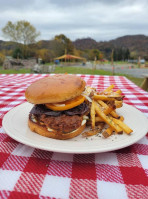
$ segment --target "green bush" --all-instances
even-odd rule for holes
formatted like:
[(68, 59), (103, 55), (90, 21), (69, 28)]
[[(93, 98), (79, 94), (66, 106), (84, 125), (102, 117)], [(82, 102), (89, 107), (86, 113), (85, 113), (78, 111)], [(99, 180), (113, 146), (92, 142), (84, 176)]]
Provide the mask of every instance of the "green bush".
[(23, 56), (22, 50), (20, 48), (16, 48), (13, 52), (12, 57), (16, 59), (19, 58), (20, 60)]

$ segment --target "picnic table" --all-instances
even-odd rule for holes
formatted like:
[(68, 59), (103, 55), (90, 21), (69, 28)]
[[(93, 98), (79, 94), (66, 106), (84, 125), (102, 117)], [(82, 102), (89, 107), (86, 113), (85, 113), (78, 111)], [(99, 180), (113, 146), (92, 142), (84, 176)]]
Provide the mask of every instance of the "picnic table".
[[(25, 102), (24, 92), (27, 87), (34, 81), (49, 75), (45, 74), (13, 74), (9, 75), (5, 74), (1, 74), (0, 77), (0, 198), (3, 199), (21, 199), (37, 198), (44, 199), (56, 198), (65, 199), (109, 199), (148, 199), (148, 134), (136, 143), (128, 147), (111, 152), (91, 154), (72, 154), (60, 153), (49, 151), (45, 151), (22, 144), (9, 137), (5, 132), (2, 126), (2, 120), (4, 116), (9, 110), (18, 105)], [(106, 89), (109, 85), (114, 84), (116, 89), (121, 89), (125, 97), (124, 102), (135, 107), (144, 113), (148, 118), (148, 93), (137, 86), (125, 77), (119, 76), (82, 75), (78, 75), (85, 80), (87, 84), (100, 90)]]

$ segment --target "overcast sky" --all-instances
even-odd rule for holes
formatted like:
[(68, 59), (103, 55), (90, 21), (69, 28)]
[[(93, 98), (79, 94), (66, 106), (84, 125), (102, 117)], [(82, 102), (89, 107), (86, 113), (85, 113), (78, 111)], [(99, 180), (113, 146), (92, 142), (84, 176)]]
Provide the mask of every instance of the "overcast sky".
[(44, 39), (52, 39), (56, 35), (62, 33), (64, 34), (72, 40), (79, 38), (83, 38), (90, 37), (98, 41), (103, 41), (113, 39), (125, 35), (139, 34), (143, 34), (148, 35), (148, 0), (27, 0), (0, 0), (0, 39), (6, 40), (3, 36), (1, 30), (6, 24), (9, 21), (15, 22), (19, 20), (26, 20), (36, 27), (37, 30), (41, 32), (41, 36), (37, 40)]

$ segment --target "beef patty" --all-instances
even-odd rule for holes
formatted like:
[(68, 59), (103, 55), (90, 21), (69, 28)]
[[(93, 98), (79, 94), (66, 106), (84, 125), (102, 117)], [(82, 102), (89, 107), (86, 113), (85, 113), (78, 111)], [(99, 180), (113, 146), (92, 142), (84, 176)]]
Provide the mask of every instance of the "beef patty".
[(47, 106), (43, 105), (35, 105), (30, 112), (29, 116), (30, 120), (34, 122), (35, 120), (39, 125), (43, 125), (47, 127), (48, 130), (48, 128), (53, 129), (59, 132), (66, 133), (68, 133), (75, 130), (81, 126), (83, 119), (83, 115), (85, 115), (88, 113), (89, 107), (86, 103), (82, 103), (82, 104), (78, 106), (68, 110), (64, 111), (53, 111), (45, 107)]
[(47, 128), (48, 128), (48, 127), (57, 131), (59, 131), (63, 133), (67, 133), (73, 131), (81, 126), (81, 125), (83, 118), (84, 117), (76, 115), (72, 116), (68, 116), (63, 114), (63, 115), (56, 117), (50, 116), (50, 117), (45, 115), (41, 115), (40, 120), (40, 121), (44, 123)]

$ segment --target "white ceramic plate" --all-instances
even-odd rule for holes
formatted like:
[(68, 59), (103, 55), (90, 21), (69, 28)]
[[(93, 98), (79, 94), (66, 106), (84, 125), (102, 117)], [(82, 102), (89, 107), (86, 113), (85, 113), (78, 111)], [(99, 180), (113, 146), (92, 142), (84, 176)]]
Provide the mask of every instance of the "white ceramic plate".
[(29, 112), (33, 105), (27, 102), (16, 107), (11, 110), (4, 116), (2, 124), (5, 131), (9, 136), (18, 141), (29, 146), (49, 151), (69, 153), (95, 153), (111, 151), (123, 148), (133, 144), (145, 136), (148, 131), (148, 120), (145, 115), (135, 108), (129, 105), (125, 104), (117, 111), (119, 115), (123, 115), (125, 119), (125, 123), (133, 129), (133, 133), (130, 135), (125, 134), (119, 135), (113, 135), (106, 139), (100, 136), (102, 135), (89, 137), (88, 139), (84, 138), (80, 134), (79, 136), (69, 140), (57, 140), (41, 136), (35, 133), (30, 131), (27, 124)]

